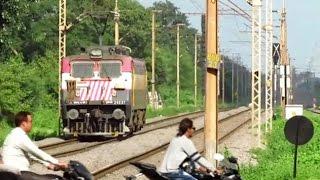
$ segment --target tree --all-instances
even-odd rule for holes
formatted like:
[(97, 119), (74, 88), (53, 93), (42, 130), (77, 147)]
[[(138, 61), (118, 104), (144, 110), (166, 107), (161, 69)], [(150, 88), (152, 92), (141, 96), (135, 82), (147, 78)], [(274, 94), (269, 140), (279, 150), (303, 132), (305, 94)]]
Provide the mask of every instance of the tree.
[(16, 0), (14, 1), (5, 1), (1, 2), (0, 9), (1, 14), (0, 15), (0, 44), (1, 52), (0, 57), (2, 62), (3, 61), (11, 55), (17, 55), (19, 50), (20, 44), (21, 42), (18, 36), (19, 33), (26, 31), (26, 25), (24, 20), (27, 15), (28, 14), (30, 5), (27, 0), (22, 0), (18, 1)]

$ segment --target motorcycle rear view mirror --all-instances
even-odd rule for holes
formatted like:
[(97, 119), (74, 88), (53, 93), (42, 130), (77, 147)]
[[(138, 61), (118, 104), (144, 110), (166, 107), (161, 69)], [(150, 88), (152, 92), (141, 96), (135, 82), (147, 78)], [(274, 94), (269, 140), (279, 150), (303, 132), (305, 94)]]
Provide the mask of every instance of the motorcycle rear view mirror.
[(213, 156), (213, 159), (220, 162), (224, 160), (224, 156), (223, 155), (219, 153), (215, 153)]

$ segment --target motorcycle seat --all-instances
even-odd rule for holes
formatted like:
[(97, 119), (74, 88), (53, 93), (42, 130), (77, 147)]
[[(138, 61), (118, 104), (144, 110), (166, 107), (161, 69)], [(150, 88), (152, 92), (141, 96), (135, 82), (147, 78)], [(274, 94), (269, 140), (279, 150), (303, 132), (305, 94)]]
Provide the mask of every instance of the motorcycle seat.
[(156, 166), (152, 164), (137, 162), (130, 162), (130, 164), (131, 164), (138, 168), (142, 174), (143, 174), (150, 179), (155, 180), (167, 180), (167, 179), (159, 174), (156, 169)]
[(152, 164), (145, 163), (135, 162), (131, 162), (129, 163), (141, 169), (145, 169), (152, 170), (156, 171), (156, 166)]

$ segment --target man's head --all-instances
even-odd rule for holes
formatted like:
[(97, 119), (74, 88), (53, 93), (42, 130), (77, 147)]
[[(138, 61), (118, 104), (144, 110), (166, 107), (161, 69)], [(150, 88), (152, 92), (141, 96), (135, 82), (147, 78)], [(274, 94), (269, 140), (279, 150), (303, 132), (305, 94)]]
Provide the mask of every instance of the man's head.
[(185, 118), (180, 122), (177, 136), (180, 136), (185, 135), (190, 138), (190, 136), (191, 138), (195, 130), (195, 127), (193, 127), (193, 123), (191, 119), (187, 118)]
[(31, 131), (32, 127), (32, 119), (31, 114), (30, 112), (22, 111), (18, 113), (17, 113), (15, 117), (15, 123), (16, 127), (20, 127), (21, 128), (27, 133), (29, 133)]

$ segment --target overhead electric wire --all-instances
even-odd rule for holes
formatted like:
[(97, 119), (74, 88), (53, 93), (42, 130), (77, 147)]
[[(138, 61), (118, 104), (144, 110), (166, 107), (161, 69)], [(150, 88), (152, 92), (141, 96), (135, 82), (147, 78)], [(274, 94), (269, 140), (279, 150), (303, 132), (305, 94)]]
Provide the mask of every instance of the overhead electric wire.
[(251, 16), (245, 11), (232, 1), (231, 0), (227, 0), (228, 2), (232, 4), (232, 5), (236, 7), (245, 14), (251, 19)]
[[(196, 7), (197, 9), (200, 10), (200, 12), (204, 12), (201, 6), (197, 3), (197, 1), (190, 0), (194, 7)], [(197, 6), (197, 7), (196, 6)]]
[(220, 5), (221, 4), (229, 8), (238, 14), (242, 17), (246, 19), (251, 22), (251, 16), (249, 17), (246, 16), (233, 7), (232, 7), (226, 3), (222, 1), (220, 1)]

